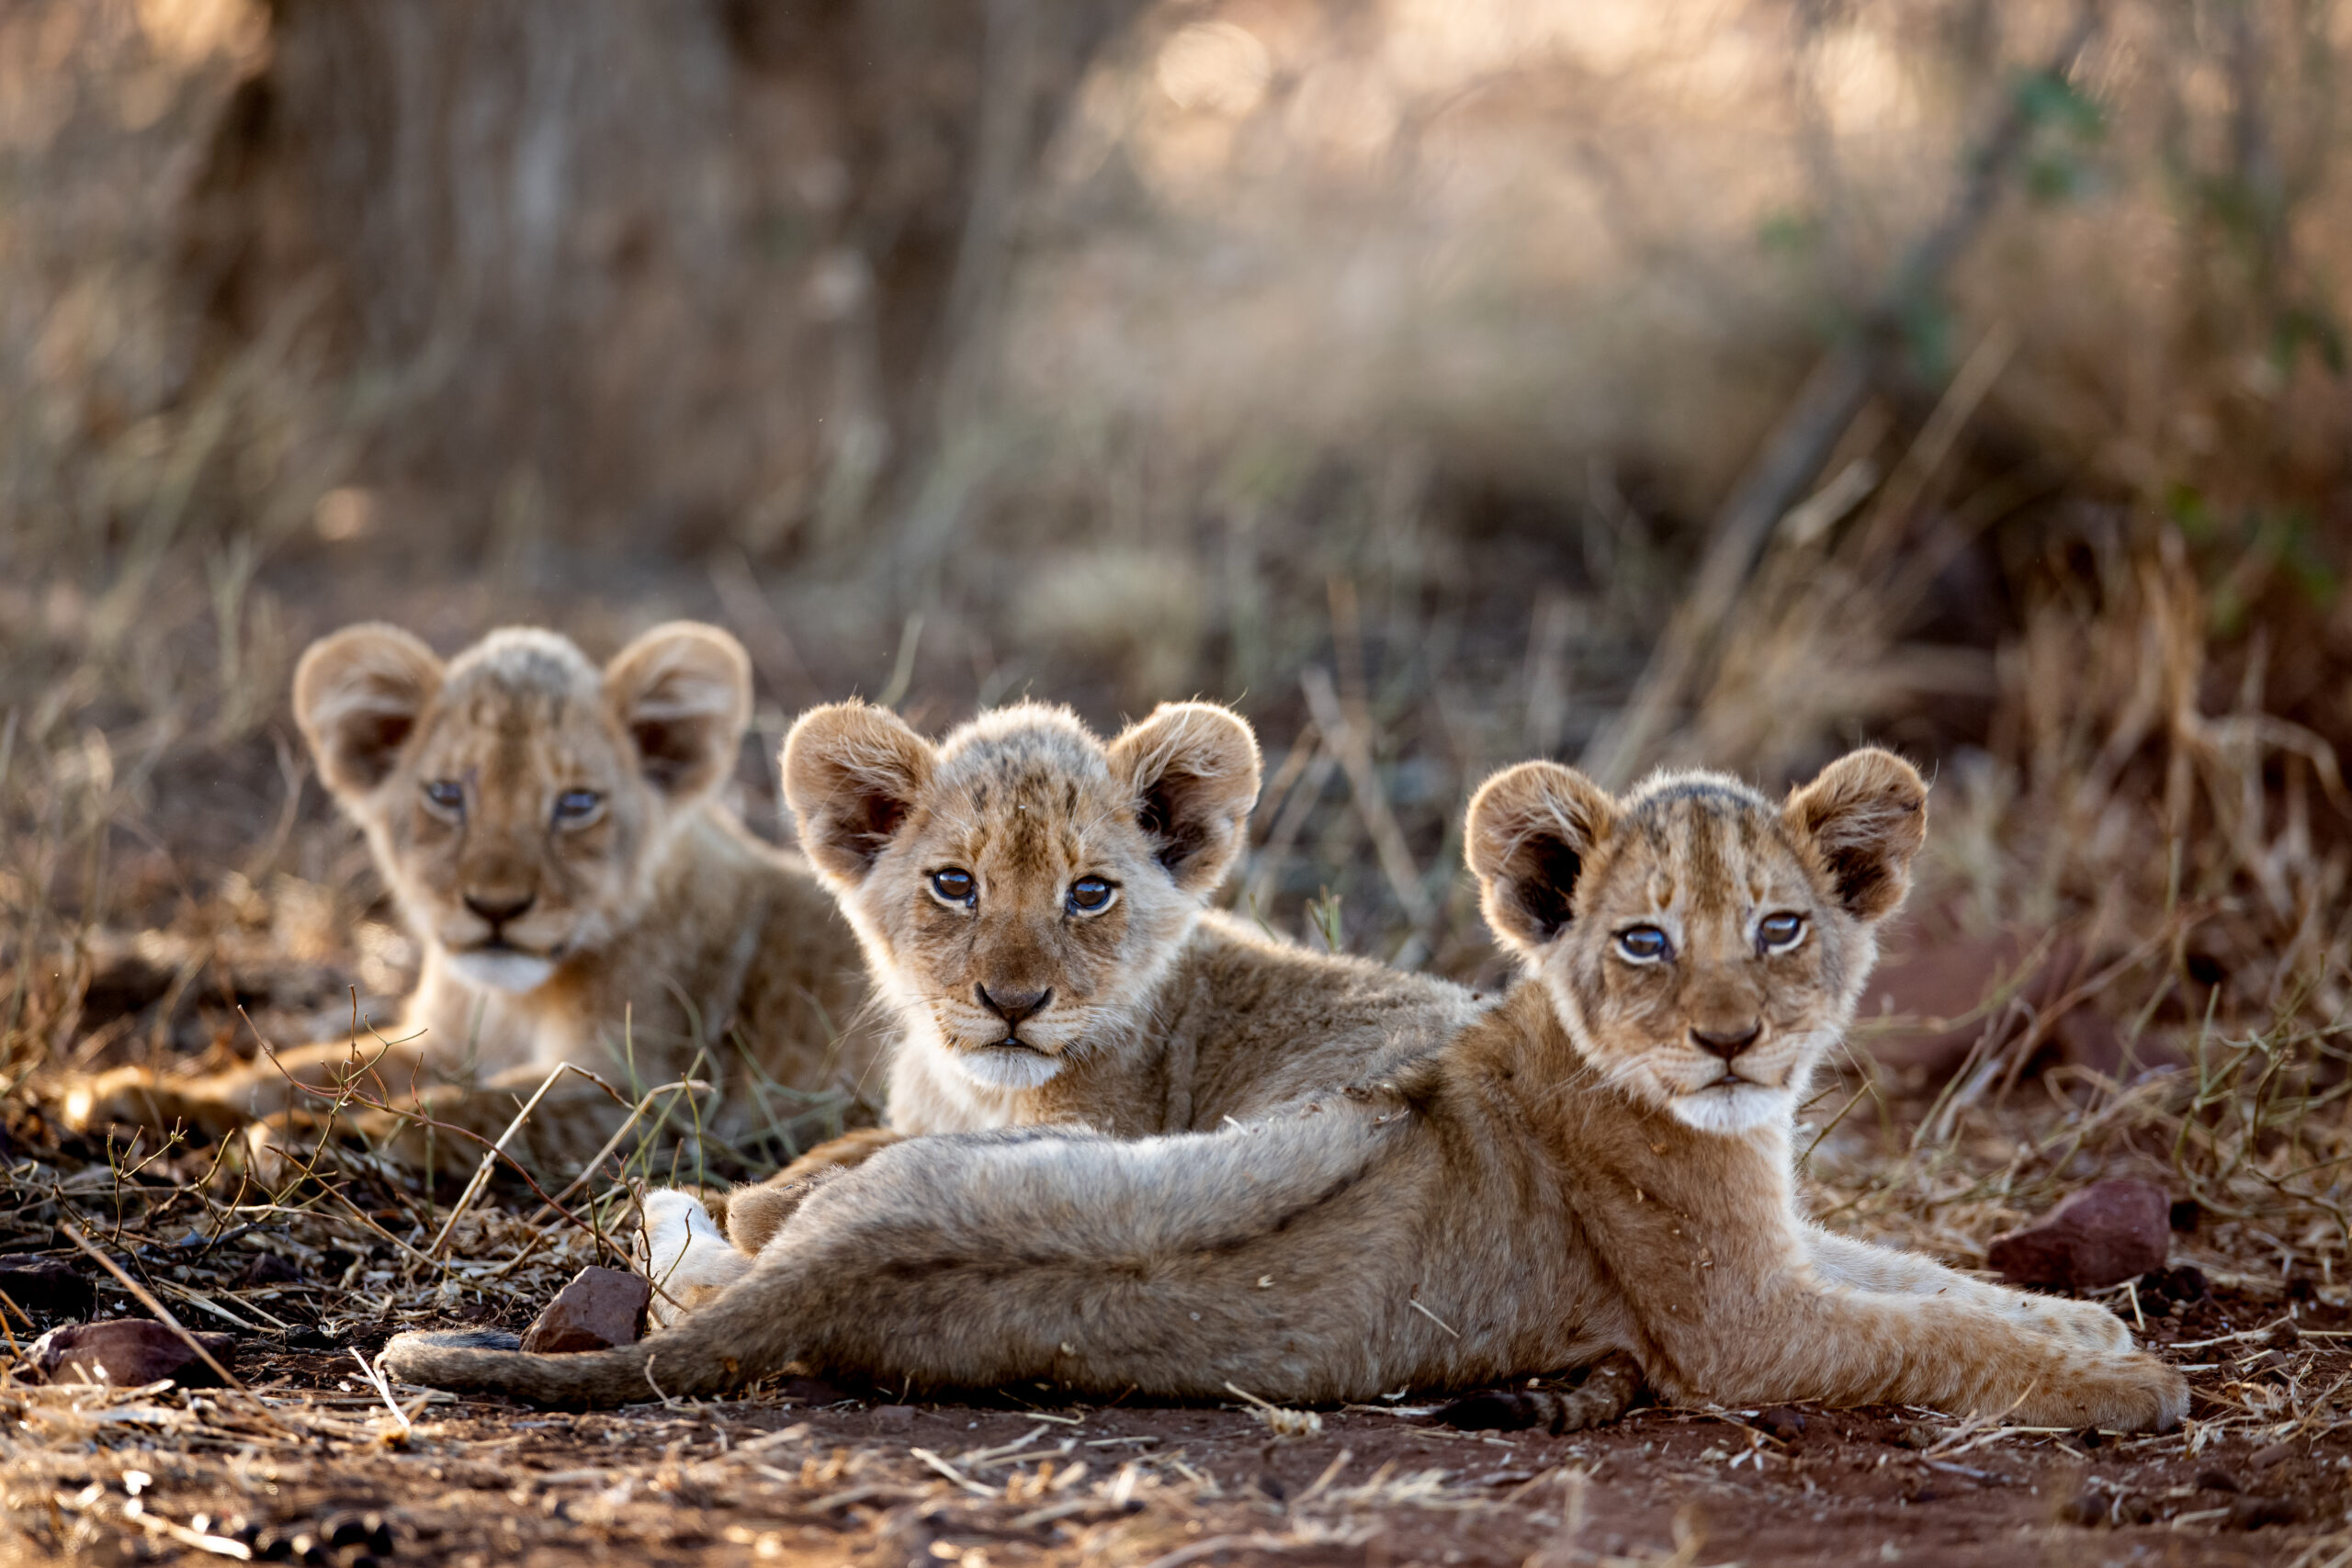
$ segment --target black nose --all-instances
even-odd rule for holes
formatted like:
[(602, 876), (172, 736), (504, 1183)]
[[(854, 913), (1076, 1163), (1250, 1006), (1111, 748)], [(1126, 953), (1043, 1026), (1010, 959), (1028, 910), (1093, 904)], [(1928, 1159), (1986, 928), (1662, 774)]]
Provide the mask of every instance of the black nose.
[(463, 900), (469, 909), (494, 928), (526, 912), (535, 901), (535, 895), (526, 893), (518, 896), (479, 897), (469, 894)]
[(1702, 1049), (1728, 1063), (1732, 1061), (1755, 1043), (1760, 1034), (1761, 1029), (1760, 1022), (1747, 1026), (1744, 1032), (1719, 1032), (1694, 1028), (1690, 1032), (1692, 1040)]
[(976, 996), (981, 1006), (1003, 1021), (1010, 1030), (1017, 1031), (1022, 1022), (1044, 1010), (1049, 1002), (1052, 993), (1050, 988), (1034, 991), (1004, 991), (993, 994), (983, 985), (975, 985)]

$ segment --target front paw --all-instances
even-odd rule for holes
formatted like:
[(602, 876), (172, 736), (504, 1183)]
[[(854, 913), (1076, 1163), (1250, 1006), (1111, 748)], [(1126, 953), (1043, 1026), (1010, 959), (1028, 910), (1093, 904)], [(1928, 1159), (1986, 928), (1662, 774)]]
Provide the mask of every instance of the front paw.
[(209, 1137), (218, 1137), (243, 1122), (243, 1116), (232, 1108), (156, 1077), (150, 1069), (128, 1066), (72, 1081), (60, 1105), (64, 1122), (76, 1132), (93, 1136), (119, 1125), (162, 1133), (180, 1124)]
[(2125, 1352), (2134, 1348), (2130, 1326), (2111, 1311), (2097, 1303), (2055, 1297), (2029, 1297), (2021, 1318), (2035, 1328), (2090, 1349), (2105, 1352)]
[(2110, 1359), (2114, 1370), (2098, 1381), (2105, 1386), (2095, 1389), (2098, 1406), (2091, 1422), (2102, 1427), (2129, 1431), (2167, 1431), (2178, 1427), (2188, 1411), (2190, 1393), (2187, 1379), (2179, 1371), (2150, 1355), (2137, 1353)]

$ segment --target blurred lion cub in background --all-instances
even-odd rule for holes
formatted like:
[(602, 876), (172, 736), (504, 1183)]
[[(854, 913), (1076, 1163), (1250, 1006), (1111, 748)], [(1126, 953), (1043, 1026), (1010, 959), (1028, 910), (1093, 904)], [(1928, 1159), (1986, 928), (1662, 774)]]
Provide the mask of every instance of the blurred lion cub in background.
[[(306, 1046), (233, 1072), (181, 1079), (126, 1066), (70, 1087), (67, 1118), (85, 1129), (120, 1122), (161, 1131), (182, 1121), (219, 1137), (252, 1123), (256, 1144), (288, 1135), (287, 1120), (330, 1105), (337, 1080), (365, 1062), (358, 1091), (494, 1139), (558, 1063), (585, 1066), (624, 1092), (698, 1075), (725, 1086), (716, 1125), (724, 1135), (767, 1131), (780, 1085), (786, 1112), (830, 1099), (821, 1132), (872, 1120), (880, 1045), (856, 941), (804, 860), (756, 841), (715, 797), (734, 765), (751, 707), (750, 663), (735, 639), (714, 626), (680, 621), (649, 630), (599, 670), (567, 638), (540, 629), (499, 629), (446, 664), (414, 636), (388, 625), (356, 625), (313, 643), (295, 673), (294, 711), (329, 791), (365, 833), (379, 871), (424, 951), (421, 974), (398, 1025), (351, 1042)], [(565, 1074), (526, 1121), (518, 1154), (540, 1168), (569, 1168), (594, 1156), (628, 1112), (596, 1084)], [(481, 1146), (426, 1126), (364, 1110), (344, 1118), (403, 1163), (472, 1164)]]

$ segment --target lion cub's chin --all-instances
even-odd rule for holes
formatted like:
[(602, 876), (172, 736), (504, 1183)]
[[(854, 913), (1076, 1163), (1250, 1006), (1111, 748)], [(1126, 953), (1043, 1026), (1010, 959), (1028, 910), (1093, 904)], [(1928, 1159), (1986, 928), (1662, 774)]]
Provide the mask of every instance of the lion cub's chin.
[(955, 1063), (967, 1077), (984, 1087), (1006, 1089), (1032, 1089), (1042, 1086), (1057, 1076), (1064, 1066), (1062, 1058), (1022, 1048), (984, 1047), (977, 1050), (951, 1052)]
[(1784, 1089), (1751, 1083), (1719, 1084), (1672, 1099), (1668, 1105), (1672, 1114), (1685, 1124), (1701, 1132), (1724, 1135), (1744, 1134), (1789, 1118), (1792, 1111), (1792, 1096)]
[(557, 964), (548, 958), (514, 951), (471, 951), (448, 954), (449, 969), (462, 980), (480, 987), (520, 994), (535, 990), (554, 974)]

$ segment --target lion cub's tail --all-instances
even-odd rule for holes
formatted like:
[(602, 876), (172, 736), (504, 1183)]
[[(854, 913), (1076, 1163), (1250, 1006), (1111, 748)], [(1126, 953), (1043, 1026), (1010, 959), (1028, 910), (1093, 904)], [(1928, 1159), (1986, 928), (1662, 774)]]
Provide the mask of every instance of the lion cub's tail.
[(669, 1329), (639, 1343), (604, 1351), (555, 1354), (522, 1353), (512, 1336), (477, 1332), (411, 1332), (394, 1337), (378, 1359), (382, 1371), (405, 1382), (452, 1391), (505, 1393), (536, 1405), (571, 1408), (606, 1407), (668, 1397), (721, 1393), (780, 1368), (787, 1358), (769, 1361), (755, 1336), (729, 1321), (723, 1298)]

